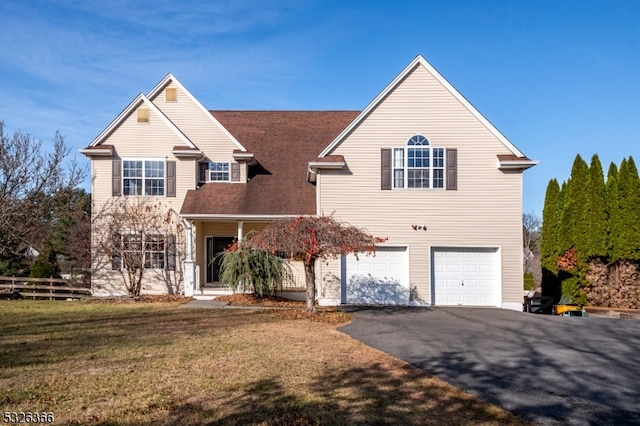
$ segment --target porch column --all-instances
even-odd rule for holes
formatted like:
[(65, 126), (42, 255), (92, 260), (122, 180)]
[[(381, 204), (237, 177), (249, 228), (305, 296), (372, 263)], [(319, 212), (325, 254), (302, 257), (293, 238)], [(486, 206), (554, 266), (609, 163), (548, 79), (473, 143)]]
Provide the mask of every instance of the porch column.
[(185, 296), (190, 297), (194, 295), (196, 285), (195, 262), (193, 258), (193, 237), (192, 222), (187, 221), (186, 232), (186, 237), (185, 258), (183, 262)]
[(238, 242), (241, 242), (243, 237), (243, 221), (238, 221), (237, 224), (237, 238)]

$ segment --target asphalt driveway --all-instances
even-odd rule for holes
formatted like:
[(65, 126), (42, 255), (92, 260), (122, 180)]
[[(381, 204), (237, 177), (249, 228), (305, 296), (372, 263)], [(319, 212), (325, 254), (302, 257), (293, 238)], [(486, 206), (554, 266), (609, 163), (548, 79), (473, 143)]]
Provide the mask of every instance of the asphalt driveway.
[(640, 425), (640, 321), (605, 318), (551, 317), (498, 309), (448, 308), (346, 308), (355, 318), (351, 324), (341, 327), (341, 331), (366, 344), (402, 359), (456, 386), (539, 424)]

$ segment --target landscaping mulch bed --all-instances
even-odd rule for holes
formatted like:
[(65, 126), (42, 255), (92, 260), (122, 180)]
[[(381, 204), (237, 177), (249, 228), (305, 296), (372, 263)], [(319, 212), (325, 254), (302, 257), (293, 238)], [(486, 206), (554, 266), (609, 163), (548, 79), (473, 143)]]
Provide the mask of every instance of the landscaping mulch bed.
[(281, 319), (303, 319), (335, 325), (349, 323), (353, 318), (346, 313), (341, 311), (338, 307), (317, 307), (317, 313), (309, 312), (305, 310), (305, 302), (288, 299), (277, 296), (268, 296), (260, 297), (250, 294), (231, 294), (233, 295), (218, 296), (215, 300), (227, 302), (233, 306), (255, 306), (275, 308), (287, 308), (274, 310), (271, 315)]
[(105, 297), (92, 297), (83, 299), (85, 303), (96, 303), (119, 304), (146, 303), (186, 303), (194, 299), (193, 298), (180, 295), (142, 295), (138, 296)]
[(277, 307), (304, 308), (306, 302), (302, 301), (293, 300), (277, 296), (267, 296), (259, 297), (253, 294), (240, 293), (236, 294), (219, 296), (214, 300), (226, 302), (230, 305), (243, 306), (252, 306)]

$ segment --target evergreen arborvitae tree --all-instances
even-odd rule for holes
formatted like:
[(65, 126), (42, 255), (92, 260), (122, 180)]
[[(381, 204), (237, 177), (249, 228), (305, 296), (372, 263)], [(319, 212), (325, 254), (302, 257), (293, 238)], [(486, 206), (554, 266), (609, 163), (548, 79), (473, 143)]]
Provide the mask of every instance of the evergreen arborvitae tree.
[(618, 195), (617, 183), (618, 169), (615, 163), (611, 162), (607, 174), (607, 180), (605, 185), (606, 197), (606, 204), (608, 228), (607, 243), (607, 247), (608, 255), (611, 261), (616, 261), (613, 257), (614, 247), (616, 238), (615, 237), (618, 231), (619, 216)]
[(607, 239), (608, 231), (606, 201), (605, 184), (603, 172), (601, 164), (597, 154), (592, 157), (589, 171), (590, 175), (587, 187), (587, 196), (588, 210), (586, 215), (588, 226), (586, 258), (592, 258), (597, 257), (606, 258), (608, 253), (607, 246)]
[(543, 220), (541, 232), (541, 255), (542, 277), (542, 294), (559, 300), (561, 293), (560, 282), (558, 278), (558, 273), (557, 260), (560, 253), (558, 242), (558, 236), (560, 221), (560, 213), (562, 209), (561, 198), (561, 191), (556, 179), (552, 179), (547, 186), (543, 211)]
[(561, 209), (560, 202), (560, 189), (556, 179), (552, 179), (547, 186), (543, 210), (543, 217), (541, 233), (541, 266), (557, 274), (557, 258), (560, 253), (558, 242), (559, 220), (560, 220), (559, 213)]
[(34, 278), (60, 278), (60, 269), (57, 263), (56, 257), (56, 253), (48, 244), (44, 244), (42, 250), (37, 257), (31, 269), (29, 277)]
[(587, 236), (588, 232), (587, 205), (587, 187), (589, 179), (589, 167), (579, 154), (575, 158), (572, 168), (570, 179), (567, 181), (566, 192), (563, 196), (563, 205), (558, 242), (561, 252), (564, 253), (574, 247), (576, 251), (576, 256), (580, 259), (586, 259)]
[(622, 162), (620, 168), (618, 176), (617, 187), (619, 215), (614, 235), (613, 260), (621, 259), (636, 260), (640, 260), (640, 247), (637, 245), (640, 240), (640, 178), (633, 158), (629, 156), (629, 159)]

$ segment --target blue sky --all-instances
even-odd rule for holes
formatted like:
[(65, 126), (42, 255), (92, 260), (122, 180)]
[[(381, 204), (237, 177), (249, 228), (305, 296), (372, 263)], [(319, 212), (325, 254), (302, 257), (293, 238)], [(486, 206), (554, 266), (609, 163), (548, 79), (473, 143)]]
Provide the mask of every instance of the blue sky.
[(64, 1), (3, 0), (0, 4), (0, 117), (8, 131), (23, 130), (48, 143), (59, 129), (80, 161), (89, 163), (76, 151), (90, 143), (139, 92), (147, 93), (170, 71), (209, 109), (362, 109), (418, 54), (422, 55), (522, 152), (541, 163), (525, 173), (523, 211), (541, 213), (547, 182), (552, 178), (566, 180), (576, 153), (588, 160), (597, 152), (605, 168), (631, 155), (640, 161), (640, 0), (472, 1), (258, 1)]

